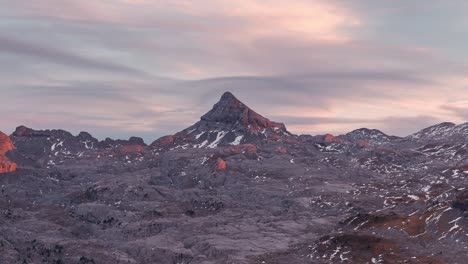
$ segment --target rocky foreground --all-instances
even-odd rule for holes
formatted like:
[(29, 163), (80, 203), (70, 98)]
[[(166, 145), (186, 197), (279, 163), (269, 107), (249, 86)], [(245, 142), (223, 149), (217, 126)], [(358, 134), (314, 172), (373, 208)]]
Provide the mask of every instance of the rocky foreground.
[(157, 140), (148, 146), (139, 138), (99, 141), (84, 131), (76, 136), (61, 130), (36, 130), (21, 126), (10, 136), (0, 135), (0, 263), (106, 264), (123, 263), (402, 263), (467, 263), (468, 229), (468, 124), (456, 125), (448, 122), (436, 125), (404, 138), (389, 136), (377, 130), (359, 129), (342, 136), (323, 135), (315, 136), (290, 134), (283, 124), (271, 121), (255, 112), (229, 93), (225, 93), (217, 104), (194, 125), (180, 132)]

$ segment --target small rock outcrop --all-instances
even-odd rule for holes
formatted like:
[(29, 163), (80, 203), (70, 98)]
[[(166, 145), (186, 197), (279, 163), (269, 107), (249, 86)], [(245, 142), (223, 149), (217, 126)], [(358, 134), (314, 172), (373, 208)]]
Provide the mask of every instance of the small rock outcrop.
[(224, 159), (218, 158), (216, 168), (217, 171), (225, 171), (227, 169), (227, 165), (226, 161), (222, 160)]
[(343, 140), (334, 136), (330, 134), (326, 134), (323, 139), (324, 143), (343, 143)]
[(1, 132), (0, 133), (0, 173), (14, 172), (17, 169), (17, 165), (6, 157), (6, 153), (10, 151), (15, 149), (15, 148), (12, 142), (9, 137), (5, 134)]

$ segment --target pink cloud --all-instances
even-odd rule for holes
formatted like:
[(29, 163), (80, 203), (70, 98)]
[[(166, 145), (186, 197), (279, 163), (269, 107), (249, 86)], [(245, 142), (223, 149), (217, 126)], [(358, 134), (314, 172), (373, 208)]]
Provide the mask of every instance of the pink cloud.
[(340, 28), (344, 27), (357, 26), (362, 22), (348, 10), (324, 0), (294, 0), (286, 2), (282, 1), (251, 1), (247, 0), (235, 1), (222, 0), (218, 1), (208, 1), (204, 0), (192, 1), (154, 1), (136, 0), (102, 1), (54, 0), (32, 0), (24, 2), (16, 2), (10, 5), (16, 7), (14, 11), (19, 14), (88, 23), (104, 23), (119, 24), (129, 26), (145, 26), (164, 25), (183, 26), (194, 29), (193, 25), (198, 25), (199, 30), (224, 32), (228, 38), (230, 34), (251, 39), (261, 37), (282, 34), (296, 35), (301, 34), (304, 38), (328, 41), (344, 40), (348, 38)]

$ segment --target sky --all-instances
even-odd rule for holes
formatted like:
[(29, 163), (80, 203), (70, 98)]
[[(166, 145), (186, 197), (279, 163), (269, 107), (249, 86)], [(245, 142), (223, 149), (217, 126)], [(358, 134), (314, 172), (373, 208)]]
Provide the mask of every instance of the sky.
[(16, 126), (23, 125), (38, 129), (59, 128), (72, 132), (87, 131), (99, 138), (125, 138), (139, 136), (150, 142), (164, 135), (173, 134), (198, 121), (201, 115), (208, 111), (225, 91), (229, 91), (254, 110), (272, 120), (285, 123), (289, 131), (298, 134), (342, 134), (361, 127), (375, 128), (392, 135), (405, 136), (431, 125), (446, 121), (461, 123), (468, 121), (468, 2), (460, 0), (435, 0), (417, 1), (395, 0), (287, 0), (215, 0), (14, 0), (0, 0), (0, 83), (2, 120), (0, 130), (10, 134)]

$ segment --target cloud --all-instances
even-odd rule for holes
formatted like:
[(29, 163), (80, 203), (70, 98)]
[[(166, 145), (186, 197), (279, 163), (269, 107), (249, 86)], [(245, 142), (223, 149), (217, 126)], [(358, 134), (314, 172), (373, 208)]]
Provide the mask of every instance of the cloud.
[(41, 63), (55, 63), (68, 66), (83, 68), (88, 68), (123, 73), (143, 75), (143, 73), (132, 68), (108, 62), (103, 62), (86, 58), (65, 52), (55, 48), (51, 48), (40, 46), (36, 44), (31, 44), (8, 38), (0, 37), (0, 53), (13, 54), (19, 56), (33, 57), (39, 59)]
[(419, 131), (424, 128), (431, 126), (438, 123), (442, 122), (442, 120), (433, 116), (422, 115), (418, 116), (409, 116), (405, 117), (397, 116), (392, 116), (386, 117), (382, 119), (376, 124), (375, 128), (380, 129), (386, 133), (391, 135), (406, 136)]
[[(9, 113), (9, 119), (3, 122), (3, 130), (9, 131), (20, 124), (41, 128), (62, 128), (77, 132), (86, 129), (100, 137), (109, 136), (123, 138), (127, 138), (133, 135), (143, 135), (148, 142), (161, 136), (179, 131), (198, 121), (200, 117), (211, 108), (224, 91), (231, 91), (240, 99), (259, 113), (275, 121), (284, 122), (290, 131), (295, 133), (320, 134), (330, 133), (339, 134), (345, 133), (359, 127), (367, 127), (380, 129), (387, 133), (403, 136), (440, 121), (456, 121), (443, 110), (435, 112), (441, 103), (452, 95), (442, 91), (429, 93), (426, 88), (432, 83), (422, 80), (413, 80), (402, 73), (360, 72), (328, 72), (323, 75), (318, 74), (291, 76), (260, 76), (228, 77), (190, 81), (155, 79), (148, 81), (128, 81), (108, 82), (100, 81), (75, 81), (46, 83), (39, 85), (25, 83), (3, 92), (6, 97), (15, 98), (0, 105), (0, 112)], [(18, 109), (17, 104), (26, 106)], [(379, 84), (378, 88), (374, 87), (374, 82)]]
[(215, 2), (203, 0), (191, 1), (128, 1), (124, 0), (105, 1), (51, 0), (40, 1), (36, 0), (31, 0), (26, 2), (6, 2), (16, 14), (24, 16), (42, 19), (57, 20), (64, 22), (92, 23), (140, 26), (155, 26), (179, 30), (186, 29), (212, 32), (218, 30), (231, 29), (226, 33), (261, 34), (269, 34), (273, 32), (306, 33), (316, 38), (340, 38), (338, 31), (340, 26), (351, 26), (359, 23), (358, 18), (352, 15), (350, 10), (342, 8), (338, 5), (332, 5), (329, 1), (319, 0), (294, 0), (287, 3), (277, 0), (243, 1), (236, 1), (220, 0)]
[[(72, 46), (82, 54), (96, 54), (122, 61), (131, 69), (142, 69), (155, 75), (162, 75), (185, 79), (204, 79), (223, 76), (306, 74), (327, 71), (357, 72), (374, 71), (407, 72), (410, 78), (434, 81), (439, 75), (456, 74), (467, 69), (463, 66), (444, 60), (432, 49), (423, 45), (390, 44), (374, 39), (359, 39), (354, 36), (355, 31), (365, 31), (368, 27), (361, 9), (353, 5), (335, 1), (314, 0), (272, 1), (177, 1), (106, 1), (48, 0), (44, 1), (32, 0), (26, 1), (5, 2), (10, 11), (4, 14), (12, 28), (3, 30), (6, 35), (28, 36), (28, 42), (37, 45), (52, 42), (53, 46)], [(446, 67), (436, 67), (442, 64)]]
[(466, 121), (464, 122), (468, 122), (468, 102), (465, 102), (464, 106), (446, 105), (442, 105), (441, 108), (442, 109), (449, 112), (451, 114), (455, 115), (464, 120)]
[(407, 136), (420, 130), (440, 122), (440, 119), (432, 116), (411, 116), (403, 117), (387, 116), (380, 118), (373, 119), (357, 118), (342, 118), (338, 117), (334, 118), (312, 117), (301, 118), (293, 117), (287, 117), (283, 116), (283, 120), (288, 120), (289, 127), (295, 130), (310, 131), (316, 132), (314, 134), (323, 134), (330, 133), (338, 135), (340, 134), (344, 134), (352, 130), (365, 127), (378, 129), (387, 134), (391, 135), (395, 135), (403, 137)]
[[(428, 99), (434, 97), (422, 87), (414, 87), (413, 81), (402, 77), (398, 84), (402, 88), (390, 90), (374, 88), (359, 81), (352, 81), (364, 73), (350, 74), (337, 72), (324, 75), (262, 77), (264, 76), (231, 77), (191, 81), (170, 81), (166, 80), (146, 82), (80, 82), (56, 83), (52, 85), (23, 85), (8, 91), (4, 94), (17, 99), (13, 102), (0, 105), (0, 110), (17, 118), (9, 120), (11, 128), (24, 122), (28, 125), (42, 128), (53, 127), (77, 129), (91, 128), (91, 132), (97, 131), (98, 135), (105, 135), (103, 131), (107, 131), (107, 136), (124, 137), (143, 134), (149, 142), (160, 136), (174, 133), (196, 122), (219, 98), (224, 91), (231, 91), (241, 100), (258, 112), (273, 120), (284, 122), (293, 133), (345, 133), (357, 127), (366, 127), (381, 128), (386, 132), (401, 135), (414, 131), (417, 127), (437, 120), (425, 117), (426, 109), (430, 107)], [(402, 99), (401, 95), (405, 90), (405, 83), (413, 88), (410, 99)], [(418, 107), (418, 101), (413, 101), (416, 94), (420, 96), (421, 108)], [(16, 108), (17, 102), (28, 107), (20, 109)], [(399, 106), (392, 108), (393, 102), (398, 102)], [(377, 78), (382, 86), (385, 79)], [(71, 128), (68, 120), (74, 120)], [(391, 79), (388, 83), (392, 84), (397, 81)], [(329, 78), (333, 73), (337, 78)], [(411, 109), (412, 113), (405, 110)]]
[[(60, 128), (76, 133), (84, 129), (101, 138), (108, 137), (127, 138), (131, 136), (145, 136), (148, 142), (166, 134), (172, 133), (198, 119), (191, 116), (192, 109), (189, 104), (186, 108), (181, 108), (181, 105), (174, 103), (163, 94), (148, 87), (150, 84), (135, 86), (134, 82), (117, 83), (111, 82), (77, 82), (45, 84), (41, 85), (23, 85), (10, 89), (0, 88), (5, 98), (11, 98), (0, 105), (0, 111), (8, 114), (2, 121), (1, 130), (7, 132), (11, 131), (20, 124), (40, 129)], [(166, 84), (166, 81), (161, 81), (161, 84)], [(130, 91), (129, 87), (134, 87)]]

